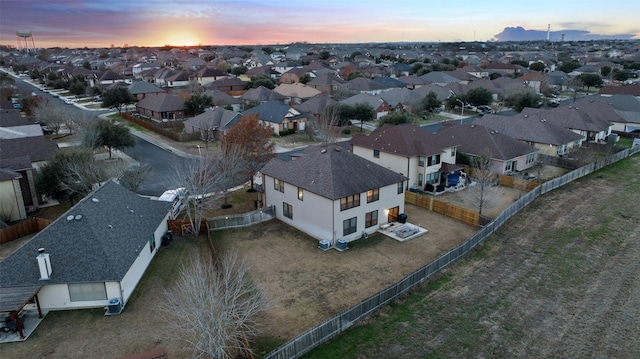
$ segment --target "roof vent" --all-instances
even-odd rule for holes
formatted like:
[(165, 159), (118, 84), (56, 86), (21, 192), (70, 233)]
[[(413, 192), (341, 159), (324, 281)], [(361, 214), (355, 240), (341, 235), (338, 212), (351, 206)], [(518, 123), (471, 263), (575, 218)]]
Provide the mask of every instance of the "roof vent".
[(322, 153), (326, 153), (326, 149), (322, 149), (321, 152)]
[(40, 280), (48, 280), (52, 273), (51, 262), (50, 264), (49, 254), (45, 252), (45, 248), (39, 248), (38, 251), (37, 261), (38, 263), (40, 274)]
[(65, 218), (69, 221), (71, 221), (76, 217), (73, 215), (69, 215)]
[(98, 199), (94, 197), (94, 198), (91, 199), (92, 202), (97, 203), (100, 201)]
[(341, 148), (340, 147), (336, 147), (333, 149), (337, 152), (340, 152), (341, 150)]
[(80, 214), (77, 215), (73, 218), (77, 221), (81, 220), (83, 216)]
[(524, 118), (528, 118), (528, 114), (526, 114), (525, 113)]

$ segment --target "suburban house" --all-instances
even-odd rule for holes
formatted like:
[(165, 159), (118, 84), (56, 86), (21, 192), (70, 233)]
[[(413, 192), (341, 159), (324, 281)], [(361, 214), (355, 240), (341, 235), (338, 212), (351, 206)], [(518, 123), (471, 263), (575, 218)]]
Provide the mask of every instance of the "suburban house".
[(304, 131), (306, 127), (307, 116), (294, 108), (281, 102), (271, 100), (273, 101), (268, 101), (244, 111), (243, 114), (249, 114), (258, 113), (260, 121), (263, 125), (267, 125), (273, 128), (274, 134), (278, 134), (282, 131), (294, 130), (295, 131)]
[(582, 145), (583, 137), (572, 131), (546, 120), (542, 111), (538, 111), (531, 114), (522, 113), (512, 116), (493, 115), (491, 114), (476, 118), (473, 123), (484, 126), (517, 139), (538, 148), (540, 154), (552, 156), (562, 156), (568, 153), (569, 151)]
[(445, 187), (449, 175), (461, 171), (462, 167), (456, 165), (457, 139), (452, 142), (437, 135), (428, 132), (412, 124), (395, 125), (385, 124), (368, 135), (356, 134), (350, 142), (351, 152), (361, 157), (402, 175), (408, 177), (407, 188), (423, 188), (427, 185), (434, 186), (441, 184)]
[(273, 89), (273, 92), (277, 93), (283, 96), (286, 102), (292, 105), (301, 103), (308, 99), (321, 94), (322, 92), (314, 88), (298, 82), (296, 83), (288, 84), (284, 83), (279, 85)]
[(480, 125), (472, 124), (463, 124), (444, 128), (436, 134), (440, 137), (446, 138), (461, 144), (458, 148), (459, 154), (464, 154), (470, 157), (486, 157), (490, 159), (491, 163), (491, 172), (499, 174), (510, 174), (519, 171), (524, 171), (537, 164), (537, 157), (538, 149), (530, 145), (499, 132)]
[(368, 94), (357, 94), (339, 102), (342, 104), (349, 105), (353, 106), (359, 103), (363, 103), (367, 104), (375, 110), (376, 116), (375, 120), (377, 120), (391, 112), (392, 110), (391, 106), (383, 99), (379, 96), (372, 95)]
[(250, 89), (239, 97), (247, 104), (252, 102), (257, 103), (261, 103), (273, 100), (284, 102), (285, 98), (284, 96), (278, 93), (274, 92), (270, 89), (263, 86), (258, 86), (260, 87)]
[(134, 96), (137, 101), (144, 99), (147, 95), (151, 94), (155, 94), (167, 92), (165, 90), (151, 83), (144, 81), (135, 81), (130, 85), (128, 86), (129, 92)]
[(4, 220), (15, 221), (27, 218), (27, 213), (36, 209), (40, 203), (35, 185), (34, 172), (29, 156), (25, 155), (20, 157), (8, 158), (0, 157), (0, 220)]
[(276, 218), (302, 231), (319, 240), (329, 240), (334, 245), (339, 238), (348, 241), (358, 239), (378, 230), (380, 225), (396, 221), (398, 215), (404, 212), (404, 190), (406, 177), (355, 155), (339, 145), (319, 146), (308, 146), (297, 158), (287, 161), (274, 158), (262, 168), (265, 204), (276, 208)]
[[(6, 258), (0, 262), (0, 303), (3, 311), (29, 309), (57, 310), (107, 307), (112, 299), (119, 299), (123, 305), (127, 303), (148, 266), (155, 255), (167, 230), (167, 222), (169, 218), (171, 203), (152, 200), (140, 196), (109, 180), (71, 208), (64, 214)], [(7, 294), (23, 288), (24, 298), (11, 298)], [(16, 308), (3, 308), (9, 303), (15, 303)]]
[(216, 139), (220, 140), (231, 126), (240, 120), (243, 115), (238, 112), (229, 110), (219, 107), (212, 109), (208, 109), (203, 113), (188, 119), (184, 121), (184, 129), (186, 133), (200, 133), (202, 139), (209, 141)]
[(204, 67), (197, 71), (195, 74), (191, 75), (191, 79), (195, 82), (202, 86), (217, 80), (228, 77), (228, 73), (216, 68)]
[(185, 118), (185, 112), (184, 101), (179, 97), (175, 95), (166, 93), (153, 93), (146, 95), (145, 98), (136, 103), (136, 109), (138, 113), (151, 119), (159, 121), (175, 120)]
[(609, 106), (604, 106), (600, 103), (582, 100), (567, 106), (565, 105), (556, 108), (543, 110), (539, 109), (525, 108), (521, 113), (525, 115), (535, 115), (539, 112), (548, 121), (572, 131), (582, 136), (583, 141), (592, 142), (605, 141), (611, 132), (613, 124), (608, 120), (614, 118), (620, 119), (619, 115), (615, 113), (614, 109)]
[(629, 133), (636, 132), (640, 132), (640, 98), (632, 95), (626, 95), (614, 94), (616, 95), (598, 96), (590, 96), (588, 100), (593, 101), (600, 102), (602, 106), (608, 106), (613, 108), (615, 112), (619, 117), (613, 116), (608, 119), (612, 124), (612, 131)]

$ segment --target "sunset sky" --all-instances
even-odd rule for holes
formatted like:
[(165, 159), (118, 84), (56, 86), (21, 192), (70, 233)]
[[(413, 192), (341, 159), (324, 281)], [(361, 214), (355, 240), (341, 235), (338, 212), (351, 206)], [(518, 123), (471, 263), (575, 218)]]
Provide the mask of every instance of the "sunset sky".
[(612, 0), (608, 1), (580, 0), (493, 1), (489, 0), (428, 1), (422, 0), (391, 1), (363, 0), (268, 0), (136, 0), (0, 0), (0, 44), (18, 45), (15, 31), (26, 30), (32, 32), (36, 47), (101, 47), (118, 46), (207, 45), (284, 44), (293, 42), (328, 43), (422, 41), (484, 41), (492, 39), (506, 27), (522, 26), (526, 29), (546, 31), (549, 23), (552, 31), (571, 30), (586, 30), (594, 34), (640, 39), (639, 0)]

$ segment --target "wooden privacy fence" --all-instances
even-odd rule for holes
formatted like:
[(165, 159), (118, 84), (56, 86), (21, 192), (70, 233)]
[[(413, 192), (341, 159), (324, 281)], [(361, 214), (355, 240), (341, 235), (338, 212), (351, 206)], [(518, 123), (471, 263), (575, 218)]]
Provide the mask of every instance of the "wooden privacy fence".
[(457, 220), (473, 226), (478, 226), (480, 217), (478, 212), (448, 203), (429, 196), (422, 195), (417, 193), (407, 191), (405, 194), (405, 203), (409, 203), (421, 207)]
[[(607, 158), (577, 169), (562, 176), (546, 182), (532, 190), (505, 209), (502, 213), (464, 242), (408, 275), (396, 283), (369, 297), (306, 331), (264, 356), (263, 359), (290, 359), (297, 358), (330, 339), (336, 335), (343, 332), (357, 322), (416, 286), (464, 256), (488, 238), (510, 218), (531, 203), (542, 194), (578, 179), (607, 165), (616, 162), (640, 151), (640, 147), (619, 152)], [(411, 195), (417, 194), (409, 192), (412, 199), (419, 201)]]
[(183, 121), (160, 122), (156, 123), (149, 120), (134, 117), (127, 113), (122, 113), (122, 117), (128, 121), (155, 132), (170, 139), (180, 142), (184, 142), (201, 139), (200, 133), (183, 133), (184, 127)]
[(32, 217), (11, 226), (1, 229), (0, 230), (0, 244), (8, 243), (14, 240), (40, 231), (49, 225), (52, 221), (47, 219)]

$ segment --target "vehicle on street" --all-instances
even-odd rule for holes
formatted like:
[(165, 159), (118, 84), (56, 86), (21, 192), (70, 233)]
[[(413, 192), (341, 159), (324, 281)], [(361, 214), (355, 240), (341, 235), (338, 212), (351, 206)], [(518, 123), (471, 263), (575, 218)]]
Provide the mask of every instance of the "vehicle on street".
[(69, 99), (65, 99), (64, 102), (67, 104), (71, 104), (75, 103), (73, 101)]

